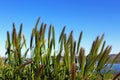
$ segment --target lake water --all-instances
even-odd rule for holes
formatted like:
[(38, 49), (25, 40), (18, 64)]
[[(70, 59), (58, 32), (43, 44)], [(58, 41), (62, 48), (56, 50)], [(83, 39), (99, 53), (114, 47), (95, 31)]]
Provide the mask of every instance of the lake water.
[(116, 73), (120, 72), (120, 64), (114, 64), (112, 67), (113, 70), (115, 70), (115, 74), (118, 74)]
[[(108, 69), (107, 67), (106, 69), (107, 71), (111, 70), (111, 69), (114, 71), (114, 74), (116, 74), (120, 72), (120, 64), (115, 64), (111, 67), (113, 68), (110, 69), (111, 64), (107, 64)], [(105, 70), (100, 71), (103, 72)]]

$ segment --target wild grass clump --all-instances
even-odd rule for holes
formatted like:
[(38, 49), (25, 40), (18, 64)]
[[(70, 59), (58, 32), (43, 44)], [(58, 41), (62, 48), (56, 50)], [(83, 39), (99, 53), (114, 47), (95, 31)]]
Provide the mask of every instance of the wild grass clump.
[[(24, 35), (22, 32), (22, 24), (20, 25), (20, 29), (18, 33), (17, 32), (14, 23), (13, 26), (12, 37), (8, 31), (7, 32), (7, 38), (6, 45), (7, 49), (5, 54), (7, 55), (4, 62), (5, 67), (0, 67), (1, 71), (0, 76), (2, 80), (99, 80), (106, 80), (116, 78), (116, 75), (114, 78), (113, 71), (111, 68), (114, 63), (116, 59), (120, 54), (120, 53), (116, 56), (112, 63), (110, 67), (106, 66), (107, 64), (106, 65), (107, 62), (110, 58), (109, 54), (110, 54), (112, 47), (108, 45), (105, 46), (106, 42), (107, 41), (103, 41), (104, 35), (104, 33), (100, 38), (99, 36), (94, 40), (89, 53), (86, 57), (85, 54), (85, 49), (80, 45), (82, 37), (83, 31), (82, 33), (81, 31), (77, 42), (74, 40), (73, 31), (71, 31), (69, 36), (66, 36), (65, 29), (67, 27), (64, 27), (60, 35), (59, 40), (60, 41), (56, 41), (54, 28), (51, 24), (49, 28), (47, 39), (45, 39), (46, 29), (46, 24), (42, 23), (39, 30), (38, 31), (38, 26), (40, 19), (40, 17), (37, 21), (35, 26), (32, 31), (30, 41), (30, 48), (26, 48), (26, 50), (23, 54), (22, 51), (23, 47), (26, 46), (26, 40)], [(56, 42), (58, 42), (59, 49), (56, 52)], [(31, 57), (32, 58), (27, 58), (28, 51), (30, 51)], [(0, 65), (4, 65), (2, 64), (0, 64)]]

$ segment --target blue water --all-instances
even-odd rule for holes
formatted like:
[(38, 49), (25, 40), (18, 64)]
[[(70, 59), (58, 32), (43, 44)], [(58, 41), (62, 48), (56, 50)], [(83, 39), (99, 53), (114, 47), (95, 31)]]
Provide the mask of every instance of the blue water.
[(114, 64), (112, 67), (112, 68), (115, 72), (116, 75), (119, 71), (120, 73), (120, 64)]

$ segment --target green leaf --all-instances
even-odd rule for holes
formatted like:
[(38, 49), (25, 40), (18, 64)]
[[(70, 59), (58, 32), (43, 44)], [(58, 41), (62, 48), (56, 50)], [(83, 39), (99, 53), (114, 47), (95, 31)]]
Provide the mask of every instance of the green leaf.
[(51, 35), (52, 25), (50, 25), (48, 35), (48, 47), (50, 47), (50, 41)]
[(63, 35), (65, 31), (66, 26), (64, 26), (64, 28), (62, 30), (61, 34), (59, 38), (59, 44), (62, 39)]
[(54, 27), (52, 27), (52, 31), (53, 41), (54, 51), (55, 49), (56, 46), (55, 45), (55, 36)]
[(22, 28), (22, 23), (20, 26), (19, 35), (19, 39), (21, 40)]
[(80, 45), (80, 44), (82, 37), (83, 32), (81, 32), (78, 40), (77, 50), (77, 54), (78, 53)]

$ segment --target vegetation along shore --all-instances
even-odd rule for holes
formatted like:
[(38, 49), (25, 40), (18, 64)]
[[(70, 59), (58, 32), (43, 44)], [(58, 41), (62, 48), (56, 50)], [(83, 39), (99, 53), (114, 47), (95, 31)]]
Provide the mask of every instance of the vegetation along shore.
[[(39, 30), (38, 26), (40, 19), (39, 17), (34, 27), (32, 30), (30, 40), (30, 44), (26, 44), (26, 40), (25, 36), (22, 31), (23, 25), (22, 27), (22, 23), (20, 26), (20, 30), (17, 32), (14, 22), (13, 25), (13, 29), (12, 33), (8, 31), (7, 32), (6, 49), (5, 58), (0, 58), (0, 79), (3, 80), (118, 80), (118, 79), (120, 75), (119, 71), (118, 73), (114, 75), (115, 70), (112, 70), (112, 66), (116, 63), (120, 63), (119, 57), (120, 53), (119, 53), (115, 55), (110, 55), (111, 50), (113, 46), (106, 45), (106, 41), (102, 40), (104, 39), (104, 34), (100, 36), (97, 36), (92, 45), (91, 46), (90, 52), (86, 56), (85, 49), (81, 44), (82, 40), (83, 32), (80, 32), (78, 40), (74, 40), (73, 31), (70, 32), (69, 36), (66, 35), (65, 31), (66, 27), (63, 27), (63, 31), (62, 29), (58, 42), (55, 37), (55, 31), (53, 25), (50, 25), (49, 28), (47, 38), (45, 38), (46, 32), (46, 24), (42, 23)], [(29, 59), (26, 55), (30, 52), (31, 57)], [(24, 48), (25, 46), (26, 51), (23, 53), (22, 49)], [(56, 50), (56, 46), (60, 47), (58, 48), (60, 49)], [(55, 45), (57, 41), (59, 45)], [(105, 66), (109, 63), (111, 65), (107, 66)], [(26, 47), (26, 45), (29, 45), (29, 48)]]

